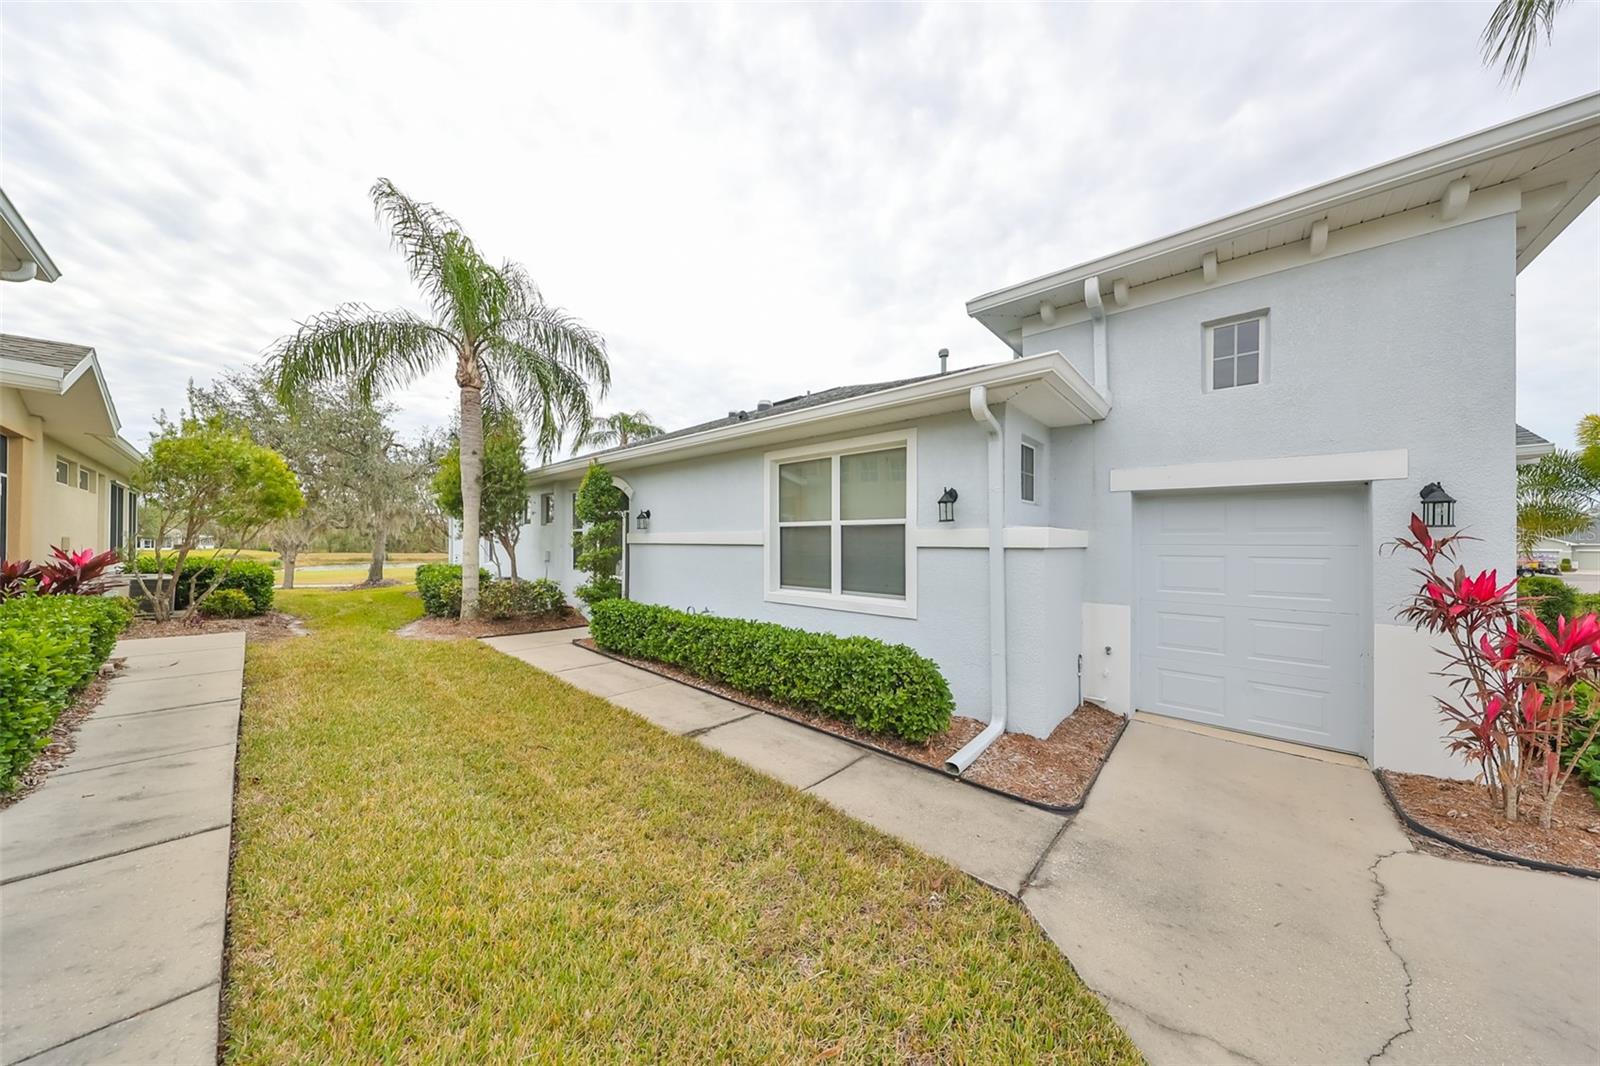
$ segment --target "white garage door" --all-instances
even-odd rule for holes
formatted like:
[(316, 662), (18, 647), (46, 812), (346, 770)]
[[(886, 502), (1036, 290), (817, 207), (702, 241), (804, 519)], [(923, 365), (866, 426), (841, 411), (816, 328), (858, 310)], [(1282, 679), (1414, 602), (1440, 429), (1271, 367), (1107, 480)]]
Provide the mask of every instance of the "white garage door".
[(1366, 493), (1364, 486), (1308, 489), (1139, 495), (1135, 501), (1137, 607), (1135, 611), (1137, 706), (1142, 710), (1352, 753), (1365, 749), (1368, 734), (1367, 649), (1371, 627), (1367, 620)]

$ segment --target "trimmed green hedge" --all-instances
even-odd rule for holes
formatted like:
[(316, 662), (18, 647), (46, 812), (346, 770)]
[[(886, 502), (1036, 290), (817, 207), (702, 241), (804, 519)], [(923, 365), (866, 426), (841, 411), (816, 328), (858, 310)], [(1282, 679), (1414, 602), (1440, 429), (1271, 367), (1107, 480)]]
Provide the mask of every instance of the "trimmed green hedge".
[(12, 788), (17, 777), (44, 745), (59, 714), (94, 676), (131, 619), (134, 605), (125, 598), (69, 595), (16, 597), (0, 603), (0, 792)]
[[(252, 614), (262, 614), (271, 609), (278, 576), (267, 562), (240, 558), (234, 560), (215, 591), (235, 589), (248, 596), (253, 606)], [(192, 589), (203, 592), (215, 577), (219, 564), (207, 556), (203, 558), (190, 557), (185, 563), (174, 602), (175, 611), (188, 608)], [(140, 574), (153, 574), (157, 571), (155, 555), (142, 553), (136, 557), (134, 569)], [(175, 555), (164, 555), (161, 561), (163, 573), (171, 573), (176, 562)]]
[(619, 654), (662, 662), (745, 693), (820, 712), (875, 733), (888, 733), (920, 743), (948, 728), (953, 711), (953, 697), (936, 664), (904, 645), (891, 645), (868, 637), (842, 637), (759, 622), (685, 613), (663, 607), (618, 599), (594, 603), (589, 628), (599, 647)]
[[(459, 615), (460, 605), (462, 567), (458, 564), (438, 563), (428, 563), (417, 566), (414, 579), (426, 613), (431, 616), (452, 617)], [(480, 590), (492, 581), (488, 569), (480, 568)]]
[(1559, 577), (1544, 575), (1535, 575), (1521, 578), (1517, 582), (1517, 594), (1520, 600), (1529, 601), (1521, 604), (1524, 609), (1531, 610), (1540, 621), (1554, 629), (1558, 617), (1573, 618), (1578, 611), (1578, 591)]

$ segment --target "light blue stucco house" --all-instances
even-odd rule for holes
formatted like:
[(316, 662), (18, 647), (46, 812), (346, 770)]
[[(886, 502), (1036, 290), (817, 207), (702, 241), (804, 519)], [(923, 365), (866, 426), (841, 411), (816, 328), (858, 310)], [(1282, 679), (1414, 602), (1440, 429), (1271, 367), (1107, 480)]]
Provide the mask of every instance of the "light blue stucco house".
[[(1360, 755), (1385, 768), (1462, 775), (1440, 745), (1431, 643), (1393, 617), (1414, 588), (1409, 561), (1380, 549), (1403, 531), (1425, 485), (1437, 482), (1455, 499), (1455, 523), (1474, 534), (1465, 565), (1510, 571), (1514, 561), (1516, 275), (1600, 193), (1600, 93), (1118, 253), (973, 298), (966, 310), (996, 336), (995, 360), (985, 365), (789, 397), (602, 455), (630, 497), (624, 581), (631, 599), (906, 643), (940, 663), (962, 714), (1044, 737), (1084, 700)], [(573, 494), (590, 458), (581, 456), (530, 472), (537, 508), (519, 549), (522, 575), (548, 575), (572, 590)]]

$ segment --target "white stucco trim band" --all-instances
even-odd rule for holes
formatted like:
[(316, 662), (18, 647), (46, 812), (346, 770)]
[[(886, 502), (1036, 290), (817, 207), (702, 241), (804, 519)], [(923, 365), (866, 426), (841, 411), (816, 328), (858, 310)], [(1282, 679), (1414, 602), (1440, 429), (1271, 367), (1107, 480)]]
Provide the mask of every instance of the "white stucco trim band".
[[(1043, 526), (1013, 526), (1004, 528), (1003, 544), (1006, 549), (1042, 549), (1087, 548), (1089, 541), (1088, 530)], [(913, 531), (913, 542), (916, 547), (932, 549), (960, 548), (969, 549), (989, 547), (989, 531), (983, 527), (946, 529), (921, 529)]]
[(762, 532), (758, 530), (746, 531), (661, 532), (657, 533), (630, 532), (627, 539), (629, 544), (660, 545), (760, 546), (765, 543)]
[(1150, 467), (1111, 469), (1108, 486), (1112, 492), (1172, 491), (1391, 480), (1402, 480), (1408, 477), (1408, 449), (1328, 454), (1280, 458), (1182, 464)]

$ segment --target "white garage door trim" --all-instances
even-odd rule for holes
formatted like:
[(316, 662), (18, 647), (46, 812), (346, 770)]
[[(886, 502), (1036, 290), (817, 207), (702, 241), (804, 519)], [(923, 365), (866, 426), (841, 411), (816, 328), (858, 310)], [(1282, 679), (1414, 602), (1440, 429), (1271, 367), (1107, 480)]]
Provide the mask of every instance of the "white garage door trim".
[(1135, 468), (1113, 468), (1109, 474), (1109, 489), (1113, 492), (1196, 490), (1367, 482), (1379, 480), (1402, 480), (1408, 477), (1408, 449), (1213, 462), (1206, 462)]
[(1323, 485), (1282, 488), (1140, 493), (1134, 497), (1134, 706), (1143, 711), (1334, 750), (1370, 755), (1372, 738), (1370, 491), (1366, 485)]

